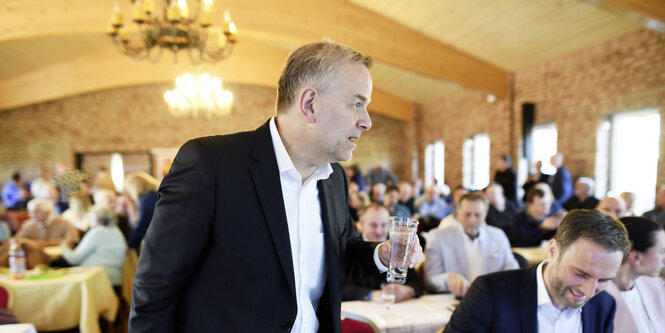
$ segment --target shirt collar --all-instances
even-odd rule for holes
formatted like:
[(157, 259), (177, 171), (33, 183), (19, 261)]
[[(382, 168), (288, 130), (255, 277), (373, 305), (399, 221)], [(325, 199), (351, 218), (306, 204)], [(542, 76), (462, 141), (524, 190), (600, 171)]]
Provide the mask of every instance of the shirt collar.
[[(300, 175), (297, 171), (286, 149), (276, 126), (275, 117), (272, 117), (269, 122), (269, 127), (278, 166), (280, 174), (286, 174), (284, 173), (292, 174), (294, 171), (300, 178)], [(323, 179), (327, 179), (333, 171), (332, 166), (328, 163), (317, 167), (310, 177), (309, 179), (318, 180)]]
[[(537, 304), (539, 308), (542, 305), (550, 305), (554, 308), (558, 310), (553, 303), (551, 298), (547, 290), (544, 282), (543, 269), (548, 262), (549, 261), (545, 260), (539, 264), (537, 268)], [(565, 312), (569, 312), (569, 316), (582, 311), (582, 307), (578, 308), (568, 308), (563, 311)]]
[(457, 225), (456, 226), (465, 241), (472, 242), (480, 241), (480, 238), (485, 235), (485, 230), (486, 224), (484, 221), (483, 223), (480, 227), (478, 233), (478, 235), (472, 240), (470, 236), (466, 234), (464, 228), (460, 222), (458, 221)]

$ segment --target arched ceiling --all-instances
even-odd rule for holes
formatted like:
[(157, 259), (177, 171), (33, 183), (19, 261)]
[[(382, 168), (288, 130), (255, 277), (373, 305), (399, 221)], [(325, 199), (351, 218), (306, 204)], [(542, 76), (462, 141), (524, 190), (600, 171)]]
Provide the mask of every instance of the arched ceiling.
[[(238, 42), (232, 56), (216, 64), (193, 67), (183, 53), (175, 64), (171, 55), (165, 51), (159, 63), (139, 62), (122, 55), (113, 47), (104, 30), (116, 0), (3, 0), (0, 6), (0, 109), (4, 110), (93, 91), (151, 83), (169, 82), (185, 71), (206, 71), (222, 77), (223, 81), (274, 87), (289, 51), (305, 43), (327, 37), (352, 46), (375, 59), (372, 111), (400, 119), (412, 119), (414, 102), (426, 103), (462, 88), (474, 89), (503, 98), (508, 95), (509, 73), (641, 28), (644, 18), (656, 19), (656, 23), (665, 22), (665, 6), (661, 0), (611, 0), (589, 4), (585, 1), (563, 0), (393, 0), (326, 0), (316, 1), (294, 0), (226, 0), (215, 3), (213, 17), (221, 21), (223, 10), (228, 8), (239, 28)], [(118, 0), (126, 18), (130, 17), (130, 0)]]

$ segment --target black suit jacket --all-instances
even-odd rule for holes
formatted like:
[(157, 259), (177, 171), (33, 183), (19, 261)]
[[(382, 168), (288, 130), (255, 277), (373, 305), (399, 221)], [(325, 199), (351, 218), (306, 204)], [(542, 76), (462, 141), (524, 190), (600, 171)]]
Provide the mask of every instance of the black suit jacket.
[[(537, 284), (536, 280), (537, 266), (522, 270), (504, 271), (478, 277), (475, 281), (454, 312), (445, 330), (446, 333), (463, 332), (491, 332), (538, 333), (537, 304)], [(604, 291), (589, 300), (583, 307), (581, 315), (582, 319), (583, 332), (592, 333), (613, 332), (613, 322), (616, 306), (615, 300)]]
[[(293, 266), (287, 222), (276, 159), (267, 122), (256, 131), (196, 139), (188, 142), (181, 148), (160, 187), (160, 198), (141, 253), (134, 282), (129, 327), (129, 332), (266, 332), (289, 331), (296, 317), (297, 309)], [(317, 312), (321, 332), (339, 332), (341, 328), (340, 318), (341, 296), (340, 287), (345, 253), (373, 265), (371, 247), (356, 236), (348, 212), (348, 193), (346, 177), (340, 165), (332, 164), (333, 172), (328, 179), (319, 181), (318, 186), (324, 232), (326, 284)]]

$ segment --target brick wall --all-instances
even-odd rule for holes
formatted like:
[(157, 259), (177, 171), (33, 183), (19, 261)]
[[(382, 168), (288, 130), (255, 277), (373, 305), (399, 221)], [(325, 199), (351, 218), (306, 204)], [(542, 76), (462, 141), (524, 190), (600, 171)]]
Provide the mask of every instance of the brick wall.
[[(231, 116), (218, 118), (176, 118), (169, 113), (162, 98), (163, 91), (171, 88), (171, 84), (158, 84), (101, 91), (62, 99), (50, 102), (0, 112), (0, 184), (7, 180), (13, 171), (18, 170), (29, 180), (36, 178), (39, 174), (41, 167), (53, 167), (56, 162), (63, 162), (71, 167), (75, 166), (75, 153), (81, 152), (148, 151), (153, 148), (177, 148), (189, 139), (201, 136), (230, 133), (255, 129), (273, 115), (276, 96), (276, 89), (253, 86), (226, 84), (225, 87), (233, 92), (235, 105)], [(412, 141), (412, 125), (404, 127), (404, 122), (372, 114), (374, 128), (362, 136), (352, 161), (367, 171), (379, 158), (387, 158), (400, 177), (409, 171), (401, 156), (409, 156), (413, 145), (405, 142)]]
[[(658, 184), (665, 184), (665, 35), (647, 30), (640, 30), (617, 39), (564, 56), (534, 67), (514, 73), (514, 102), (512, 106), (504, 99), (491, 104), (486, 102), (484, 93), (467, 90), (423, 106), (417, 109), (418, 150), (421, 157), (427, 144), (435, 140), (442, 139), (446, 149), (446, 183), (452, 186), (462, 183), (462, 145), (464, 138), (476, 133), (489, 133), (491, 143), (492, 176), (494, 172), (495, 161), (501, 154), (512, 154), (515, 160), (521, 153), (521, 104), (527, 102), (536, 103), (536, 123), (556, 122), (558, 133), (558, 149), (566, 155), (566, 163), (574, 177), (584, 175), (594, 176), (596, 140), (595, 134), (599, 119), (603, 115), (648, 107), (657, 107), (661, 115), (661, 127)], [(511, 140), (511, 115), (514, 119)]]

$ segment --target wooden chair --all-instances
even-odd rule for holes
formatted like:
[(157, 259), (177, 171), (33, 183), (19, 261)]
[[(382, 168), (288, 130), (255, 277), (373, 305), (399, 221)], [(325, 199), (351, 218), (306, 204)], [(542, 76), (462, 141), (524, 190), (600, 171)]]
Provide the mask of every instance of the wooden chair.
[(342, 333), (377, 333), (380, 331), (375, 327), (365, 322), (348, 318), (342, 318)]
[(8, 284), (0, 279), (0, 307), (8, 310), (12, 310), (14, 305), (15, 295), (13, 288)]
[(131, 300), (132, 286), (135, 273), (137, 268), (138, 260), (138, 255), (136, 250), (129, 248), (126, 253), (125, 259), (123, 263), (122, 276), (122, 286), (121, 295), (124, 300), (127, 304), (131, 304)]

